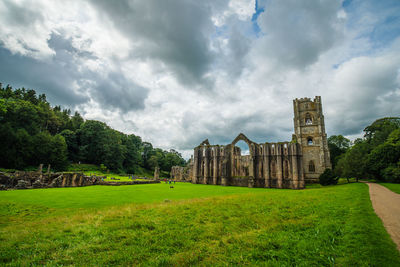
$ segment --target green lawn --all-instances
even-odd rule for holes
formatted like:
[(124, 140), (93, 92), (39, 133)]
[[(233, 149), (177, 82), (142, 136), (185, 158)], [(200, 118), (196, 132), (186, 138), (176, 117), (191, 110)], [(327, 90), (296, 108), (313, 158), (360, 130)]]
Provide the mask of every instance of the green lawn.
[[(127, 181), (131, 181), (133, 180), (129, 178), (128, 174), (123, 174), (115, 173), (108, 171), (102, 171), (100, 167), (96, 165), (92, 164), (71, 164), (68, 168), (67, 172), (81, 172), (88, 176), (93, 176), (91, 175), (100, 176), (104, 176), (106, 177), (105, 181), (112, 181), (116, 182), (120, 181), (123, 182)], [(139, 177), (151, 179), (154, 178), (154, 173), (151, 171), (140, 167), (139, 166), (137, 171), (134, 175), (135, 177)], [(167, 177), (169, 174), (163, 171), (160, 173), (160, 177)], [(143, 179), (139, 178), (134, 180), (136, 181), (140, 181), (145, 180), (147, 179)], [(120, 180), (113, 180), (110, 178), (115, 178)]]
[(257, 189), (176, 183), (172, 189), (166, 184), (157, 184), (113, 187), (99, 186), (76, 188), (44, 189), (0, 192), (0, 265), (63, 265), (96, 266), (114, 265), (177, 266), (199, 265), (214, 266), (222, 265), (315, 266), (400, 266), (400, 255), (372, 208), (369, 198), (367, 184), (355, 183), (304, 190)]
[(390, 183), (378, 183), (381, 185), (386, 187), (392, 191), (396, 193), (400, 194), (400, 184)]

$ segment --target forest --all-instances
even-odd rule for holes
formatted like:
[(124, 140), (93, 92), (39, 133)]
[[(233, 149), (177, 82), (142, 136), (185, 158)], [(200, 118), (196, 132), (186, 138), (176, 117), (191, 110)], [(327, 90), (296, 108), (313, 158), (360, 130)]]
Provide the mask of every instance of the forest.
[(352, 142), (341, 135), (333, 135), (328, 138), (328, 143), (334, 175), (338, 177), (354, 178), (358, 179), (371, 179), (384, 182), (389, 182), (400, 183), (400, 117), (388, 117), (379, 119), (375, 121), (364, 129), (364, 134), (363, 138), (359, 138)]
[(16, 169), (20, 170), (36, 168), (40, 164), (51, 164), (52, 169), (59, 171), (66, 170), (71, 163), (87, 163), (101, 165), (110, 170), (117, 172), (135, 174), (140, 167), (151, 171), (157, 166), (163, 171), (169, 172), (172, 166), (178, 165), (183, 166), (185, 162), (180, 153), (172, 149), (167, 151), (155, 147), (149, 142), (144, 142), (141, 137), (133, 134), (125, 134), (113, 129), (103, 122), (92, 120), (84, 120), (78, 112), (71, 113), (70, 109), (63, 109), (59, 106), (52, 107), (44, 94), (37, 95), (35, 90), (22, 88), (14, 89), (8, 85), (4, 88), (0, 82), (0, 167), (10, 169)]

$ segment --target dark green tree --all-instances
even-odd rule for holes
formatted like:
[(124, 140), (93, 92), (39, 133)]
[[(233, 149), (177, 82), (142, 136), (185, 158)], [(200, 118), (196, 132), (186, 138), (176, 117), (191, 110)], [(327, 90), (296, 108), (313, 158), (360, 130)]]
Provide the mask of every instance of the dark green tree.
[(346, 152), (350, 147), (351, 145), (351, 141), (343, 136), (341, 135), (333, 135), (328, 138), (328, 145), (332, 167), (332, 169), (334, 169), (338, 161), (340, 156)]
[(323, 185), (333, 185), (337, 184), (338, 180), (338, 178), (337, 178), (332, 170), (328, 168), (329, 169), (325, 169), (325, 171), (320, 175), (319, 180), (320, 184)]

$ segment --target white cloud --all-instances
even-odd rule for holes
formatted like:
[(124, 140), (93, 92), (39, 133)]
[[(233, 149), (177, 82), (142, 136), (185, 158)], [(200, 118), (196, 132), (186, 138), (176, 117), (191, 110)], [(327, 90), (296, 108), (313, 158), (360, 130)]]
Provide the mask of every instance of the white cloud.
[(257, 34), (252, 19), (256, 2), (243, 0), (229, 1), (186, 1), (172, 0), (168, 2), (129, 0), (115, 2), (105, 1), (5, 1), (0, 3), (0, 35), (0, 58), (4, 63), (0, 68), (0, 82), (33, 88), (48, 95), (53, 104), (61, 104), (77, 108), (88, 119), (98, 119), (121, 131), (138, 134), (158, 147), (178, 149), (188, 158), (194, 146), (207, 138), (213, 143), (227, 144), (241, 131), (256, 142), (289, 140), (293, 131), (292, 99), (298, 97), (322, 95), (328, 134), (357, 135), (367, 124), (380, 117), (399, 114), (399, 67), (400, 41), (394, 41), (400, 34), (395, 31), (397, 7), (381, 5), (377, 9), (371, 1), (352, 1), (348, 7), (343, 7), (341, 1), (259, 1), (259, 5), (266, 10), (259, 15), (257, 23), (262, 33)]

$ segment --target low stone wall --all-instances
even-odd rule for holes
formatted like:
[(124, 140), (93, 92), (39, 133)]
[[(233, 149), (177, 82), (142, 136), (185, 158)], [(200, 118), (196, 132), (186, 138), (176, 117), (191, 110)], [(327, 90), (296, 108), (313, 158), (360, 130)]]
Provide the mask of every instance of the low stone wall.
[(249, 183), (249, 178), (247, 177), (232, 177), (229, 181), (229, 185), (235, 186), (248, 187)]
[(45, 174), (38, 172), (22, 172), (8, 173), (0, 172), (0, 190), (15, 189), (47, 188), (64, 187), (75, 187), (95, 185), (102, 181), (106, 177), (90, 176), (86, 176), (82, 173), (49, 173)]
[(0, 172), (0, 190), (17, 189), (49, 188), (68, 187), (76, 187), (96, 185), (109, 185), (114, 186), (125, 185), (148, 184), (159, 183), (159, 180), (133, 181), (104, 181), (105, 176), (87, 176), (82, 173), (48, 173), (44, 174), (39, 172), (20, 172), (10, 173)]

